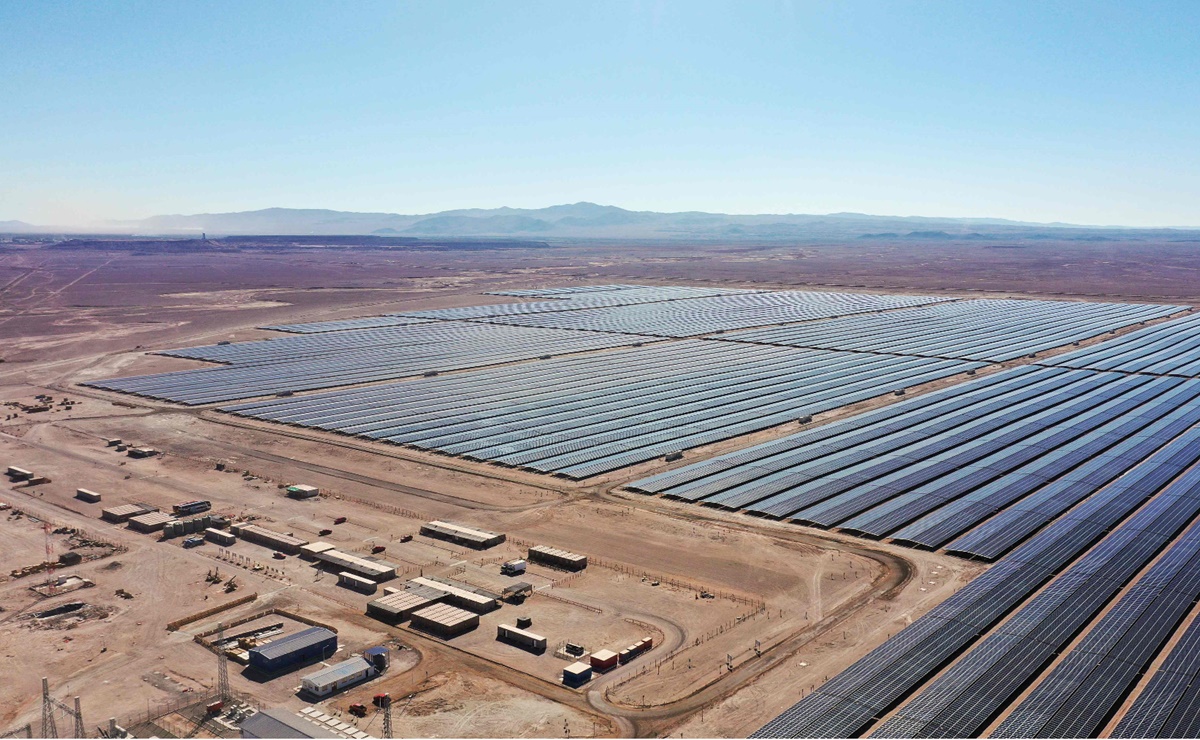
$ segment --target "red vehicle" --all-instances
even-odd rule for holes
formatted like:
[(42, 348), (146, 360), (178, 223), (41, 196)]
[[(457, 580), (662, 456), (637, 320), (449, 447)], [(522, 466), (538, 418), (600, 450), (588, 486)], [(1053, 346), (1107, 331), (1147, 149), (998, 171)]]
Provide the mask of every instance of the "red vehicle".
[(273, 554), (273, 558), (279, 560), (281, 560), (286, 559), (286, 555), (284, 553), (280, 552), (274, 552)]
[(348, 709), (349, 713), (357, 717), (365, 717), (367, 713), (367, 709), (366, 706), (360, 703), (350, 704)]
[(381, 545), (373, 546), (371, 551), (374, 555), (385, 551), (387, 546)]
[(218, 713), (222, 710), (224, 705), (223, 701), (216, 701), (206, 706), (206, 712), (209, 714), (214, 714)]
[(343, 516), (335, 518), (334, 520), (334, 524), (337, 525), (344, 523), (347, 521), (347, 517)]

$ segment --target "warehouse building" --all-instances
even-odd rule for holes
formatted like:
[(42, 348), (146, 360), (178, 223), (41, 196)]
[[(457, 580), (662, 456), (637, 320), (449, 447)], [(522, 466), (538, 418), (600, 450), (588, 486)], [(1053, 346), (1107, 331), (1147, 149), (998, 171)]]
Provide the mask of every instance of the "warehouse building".
[(500, 608), (501, 604), (497, 596), (467, 585), (448, 582), (447, 579), (437, 579), (429, 577), (420, 577), (410, 580), (409, 584), (420, 586), (439, 591), (445, 594), (445, 601), (454, 606), (471, 611), (478, 614), (486, 613)]
[(275, 673), (317, 660), (326, 660), (337, 651), (337, 634), (330, 630), (322, 627), (312, 627), (249, 649), (249, 665), (266, 673)]
[(145, 533), (149, 533), (162, 530), (167, 523), (175, 521), (173, 516), (160, 511), (155, 511), (128, 518), (128, 527), (133, 530)]
[(119, 523), (127, 522), (130, 518), (152, 512), (152, 508), (138, 504), (127, 504), (103, 509), (101, 513), (101, 518), (107, 521)]
[(542, 563), (553, 567), (571, 571), (579, 571), (587, 568), (587, 557), (585, 556), (546, 546), (539, 545), (529, 548), (528, 557), (530, 561)]
[(479, 615), (444, 603), (432, 605), (416, 611), (411, 614), (411, 626), (444, 638), (450, 638), (464, 633), (474, 629), (479, 626)]
[(442, 521), (432, 521), (421, 526), (420, 534), (435, 538), (449, 541), (477, 549), (486, 549), (502, 543), (507, 539), (505, 535), (477, 529)]
[(302, 677), (302, 689), (317, 697), (324, 697), (377, 675), (376, 665), (362, 657), (356, 656), (345, 661), (338, 663)]
[(76, 490), (76, 498), (87, 503), (99, 503), (102, 499), (102, 494), (81, 488)]
[(231, 531), (246, 541), (265, 546), (285, 553), (294, 555), (299, 553), (301, 547), (309, 543), (293, 536), (273, 531), (254, 524), (235, 524), (231, 526)]
[(314, 555), (315, 559), (335, 567), (342, 571), (347, 571), (367, 578), (377, 582), (387, 581), (395, 577), (395, 566), (381, 561), (366, 559), (334, 549), (328, 549)]
[(366, 609), (367, 615), (389, 624), (397, 624), (410, 618), (414, 612), (445, 600), (447, 594), (433, 589), (414, 589), (399, 591), (383, 596), (368, 603)]
[(497, 639), (539, 654), (545, 652), (547, 645), (547, 638), (527, 630), (506, 624), (502, 624), (497, 626)]

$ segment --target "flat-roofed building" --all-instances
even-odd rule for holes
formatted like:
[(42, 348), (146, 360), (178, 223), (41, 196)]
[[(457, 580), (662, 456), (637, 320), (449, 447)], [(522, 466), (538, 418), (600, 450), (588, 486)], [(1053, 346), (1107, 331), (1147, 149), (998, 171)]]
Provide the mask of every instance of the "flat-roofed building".
[(506, 539), (506, 535), (443, 521), (434, 521), (423, 524), (419, 532), (423, 535), (454, 542), (477, 549), (485, 549), (503, 543)]
[(444, 592), (433, 591), (432, 597), (429, 593), (415, 591), (401, 590), (368, 602), (366, 609), (367, 615), (390, 624), (397, 624), (410, 618), (414, 612), (445, 600), (446, 596)]
[(529, 548), (528, 555), (530, 561), (542, 563), (566, 570), (573, 571), (584, 570), (587, 566), (587, 557), (579, 554), (542, 545), (538, 545)]
[(395, 577), (395, 566), (381, 561), (367, 559), (335, 549), (329, 549), (315, 554), (315, 559), (333, 566), (343, 571), (348, 571), (367, 578), (377, 582), (387, 581)]
[(474, 629), (479, 626), (479, 615), (447, 604), (442, 603), (426, 607), (411, 613), (411, 626), (418, 629), (446, 638), (454, 637)]
[(302, 689), (318, 697), (323, 697), (372, 677), (377, 673), (374, 664), (362, 657), (356, 656), (347, 660), (322, 669), (302, 677)]

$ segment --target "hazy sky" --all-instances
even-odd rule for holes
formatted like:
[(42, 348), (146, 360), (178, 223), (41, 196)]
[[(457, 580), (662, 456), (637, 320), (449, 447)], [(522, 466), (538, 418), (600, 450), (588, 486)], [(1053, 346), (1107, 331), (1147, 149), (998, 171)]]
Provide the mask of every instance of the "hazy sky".
[(0, 218), (63, 225), (104, 217), (245, 210), (276, 206), (419, 213), (462, 207), (532, 207), (586, 200), (636, 209), (817, 213), (848, 211), (895, 215), (988, 216), (1095, 224), (1200, 225), (1200, 2), (800, 2), (430, 2), (47, 2), (15, 0), (0, 3)]

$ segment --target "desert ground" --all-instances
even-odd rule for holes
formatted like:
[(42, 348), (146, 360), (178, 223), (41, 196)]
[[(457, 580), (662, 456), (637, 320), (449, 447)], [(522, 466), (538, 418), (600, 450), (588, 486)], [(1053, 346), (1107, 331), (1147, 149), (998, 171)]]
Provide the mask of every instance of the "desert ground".
[[(485, 291), (608, 282), (715, 285), (1080, 299), (1200, 301), (1191, 245), (1118, 243), (1028, 246), (940, 244), (929, 247), (873, 242), (861, 245), (765, 244), (761, 246), (565, 244), (561, 248), (482, 251), (280, 249), (161, 255), (116, 248), (58, 251), (39, 243), (0, 246), (0, 401), (33, 404), (40, 393), (53, 397), (52, 410), (0, 419), (0, 459), (50, 479), (42, 485), (0, 484), (0, 633), (0, 651), (13, 667), (0, 698), (0, 731), (41, 722), (41, 677), (61, 702), (79, 697), (90, 735), (109, 721), (155, 736), (237, 736), (195, 714), (195, 698), (217, 686), (218, 658), (197, 639), (222, 624), (279, 609), (336, 628), (343, 657), (377, 644), (393, 646), (393, 665), (383, 676), (316, 702), (297, 692), (304, 669), (268, 680), (230, 664), (231, 687), (251, 706), (299, 709), (313, 705), (377, 737), (383, 731), (378, 713), (354, 719), (347, 709), (385, 691), (395, 697), (395, 734), (402, 736), (745, 736), (951, 594), (987, 567), (981, 563), (620, 491), (620, 486), (664, 467), (652, 462), (580, 482), (84, 388), (90, 379), (197, 367), (201, 363), (144, 354), (153, 350), (269, 336), (257, 326), (506, 301)], [(366, 616), (368, 596), (337, 586), (337, 576), (296, 557), (273, 559), (270, 549), (248, 542), (191, 548), (100, 519), (100, 509), (132, 502), (162, 508), (191, 499), (211, 500), (214, 512), (364, 555), (381, 544), (400, 577), (444, 576), (490, 590), (504, 585), (498, 565), (541, 543), (587, 555), (591, 564), (578, 575), (530, 564), (533, 597), (482, 616), (478, 630), (447, 640)], [(564, 643), (617, 648), (652, 635), (654, 649), (576, 690), (558, 680), (569, 661), (552, 654)], [(421, 523), (439, 518), (508, 535), (505, 544), (478, 552), (418, 534)], [(32, 590), (46, 574), (22, 572), (73, 548), (84, 560), (56, 571), (94, 585), (50, 596)], [(552, 646), (539, 656), (495, 640), (495, 628), (525, 615)], [(159, 457), (134, 460), (106, 445), (113, 438), (156, 447)], [(794, 430), (779, 429), (719, 443), (699, 455), (732, 450)], [(296, 482), (320, 487), (320, 498), (295, 502), (281, 489)], [(79, 487), (102, 493), (103, 503), (89, 504), (75, 497)], [(190, 621), (192, 615), (252, 595), (253, 599)], [(86, 605), (58, 616), (37, 616), (72, 601)], [(819, 416), (820, 424), (889, 399)]]

